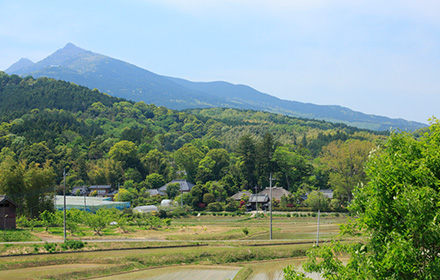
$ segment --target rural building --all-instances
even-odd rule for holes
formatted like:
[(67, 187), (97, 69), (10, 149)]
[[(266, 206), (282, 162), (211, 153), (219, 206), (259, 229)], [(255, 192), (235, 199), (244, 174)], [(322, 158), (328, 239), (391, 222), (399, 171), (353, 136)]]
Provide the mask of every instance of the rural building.
[(80, 196), (84, 196), (89, 194), (89, 190), (88, 187), (84, 186), (75, 186), (77, 187), (73, 187), (71, 191), (71, 195)]
[[(281, 187), (272, 187), (272, 199), (277, 199), (279, 202), (284, 194), (286, 197), (292, 194), (288, 191)], [(264, 190), (259, 193), (260, 194), (265, 194), (269, 196), (270, 199), (270, 188), (265, 188)]]
[(269, 206), (269, 202), (270, 200), (268, 195), (266, 194), (252, 194), (249, 198), (249, 200), (247, 204), (246, 205), (246, 210), (249, 211), (255, 210), (257, 209), (257, 205), (258, 203), (258, 207), (264, 210), (266, 210)]
[(111, 185), (93, 185), (89, 187), (90, 194), (91, 193), (97, 190), (97, 195), (100, 196), (106, 196), (110, 194), (111, 189)]
[(180, 192), (190, 192), (190, 191), (194, 186), (194, 184), (189, 182), (186, 180), (172, 180), (172, 181), (166, 184), (158, 189), (160, 195), (167, 195), (166, 191), (169, 184), (173, 184), (175, 183), (179, 184), (180, 188)]
[(73, 187), (71, 191), (71, 195), (78, 196), (88, 196), (95, 191), (99, 197), (107, 196), (112, 197), (118, 192), (116, 191), (111, 192), (111, 185), (93, 185), (88, 187), (86, 186), (79, 186)]
[(11, 199), (5, 195), (0, 195), (0, 229), (15, 229), (16, 227), (16, 209), (20, 206), (16, 203)]
[(151, 195), (150, 196), (160, 195), (158, 189), (147, 189), (146, 192), (147, 192)]
[(232, 196), (230, 197), (234, 200), (237, 201), (241, 201), (244, 196), (248, 197), (249, 198), (252, 194), (252, 192), (248, 191), (244, 190), (246, 191), (240, 191)]

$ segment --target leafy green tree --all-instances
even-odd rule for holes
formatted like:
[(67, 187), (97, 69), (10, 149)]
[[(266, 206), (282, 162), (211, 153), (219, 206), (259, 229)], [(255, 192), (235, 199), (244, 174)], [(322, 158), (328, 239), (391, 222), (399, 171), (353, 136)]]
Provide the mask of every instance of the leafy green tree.
[[(307, 271), (320, 271), (325, 279), (437, 279), (440, 274), (440, 227), (438, 220), (440, 213), (440, 153), (438, 148), (440, 144), (440, 124), (438, 120), (434, 119), (431, 124), (429, 133), (424, 134), (417, 140), (407, 133), (392, 134), (387, 144), (383, 147), (376, 150), (370, 154), (366, 171), (369, 181), (366, 185), (360, 185), (354, 189), (354, 198), (351, 204), (350, 209), (358, 218), (343, 229), (342, 233), (349, 235), (363, 234), (364, 238), (360, 241), (349, 244), (335, 242), (331, 245), (308, 251), (309, 261), (304, 267)], [(342, 253), (349, 254), (349, 259), (345, 264), (337, 258)]]
[(178, 183), (170, 183), (172, 184), (168, 184), (167, 187), (166, 191), (169, 198), (172, 199), (173, 199), (179, 194), (180, 190), (180, 184)]
[(205, 205), (203, 202), (203, 195), (209, 192), (206, 186), (205, 185), (197, 184), (191, 190), (189, 194), (190, 194), (190, 199), (189, 197), (190, 205), (192, 206), (196, 209), (200, 209), (204, 207)]
[(200, 160), (198, 167), (196, 179), (198, 183), (199, 182), (205, 183), (213, 179), (213, 170), (215, 166), (216, 162), (210, 157), (209, 156), (205, 156), (202, 160)]
[(56, 218), (54, 213), (47, 210), (46, 210), (41, 213), (40, 212), (39, 218), (41, 222), (41, 224), (45, 227), (45, 231), (47, 232), (49, 231), (49, 227), (55, 224), (56, 222)]
[(329, 207), (329, 199), (321, 192), (317, 191), (313, 191), (311, 192), (310, 192), (306, 200), (305, 199), (305, 203), (307, 206), (312, 208), (312, 211), (322, 210), (323, 211), (327, 211)]
[(366, 183), (366, 175), (364, 171), (364, 167), (370, 151), (374, 148), (374, 144), (368, 141), (354, 140), (348, 140), (344, 142), (339, 140), (330, 143), (330, 144), (323, 148), (321, 162), (326, 166), (330, 173), (329, 183), (335, 191), (335, 196), (339, 198), (341, 201), (350, 202), (352, 198), (352, 191), (355, 186), (362, 183)]
[(307, 161), (304, 155), (297, 151), (293, 151), (288, 148), (283, 146), (278, 146), (274, 152), (273, 159), (276, 163), (279, 168), (282, 175), (278, 177), (287, 187), (291, 192), (296, 192), (302, 183), (307, 183), (313, 169), (311, 165), (307, 163)]
[(136, 167), (137, 163), (138, 163), (137, 152), (137, 147), (133, 142), (125, 140), (123, 140), (113, 145), (110, 150), (109, 153), (110, 158), (114, 159), (114, 160), (122, 162), (124, 167)]
[(89, 213), (87, 214), (86, 223), (97, 235), (102, 235), (102, 230), (106, 228), (112, 220), (114, 218), (113, 213), (110, 209), (101, 208), (95, 213)]
[(104, 184), (112, 185), (116, 185), (117, 182), (121, 182), (124, 174), (124, 171), (121, 165), (121, 163), (112, 159), (102, 159), (95, 162), (90, 162), (88, 169), (88, 176), (92, 185), (106, 185)]
[(155, 173), (149, 174), (151, 175), (146, 176), (145, 182), (148, 187), (152, 189), (157, 189), (165, 185), (165, 181), (162, 175)]
[(142, 162), (145, 166), (147, 170), (148, 174), (155, 173), (162, 174), (160, 175), (166, 176), (166, 171), (168, 167), (168, 161), (164, 155), (163, 153), (156, 149), (153, 149), (148, 152), (141, 160)]
[(186, 171), (187, 179), (190, 181), (194, 182), (196, 178), (197, 169), (200, 161), (203, 157), (203, 153), (197, 148), (190, 144), (188, 144), (176, 151), (174, 157), (177, 164)]
[(269, 133), (265, 133), (261, 142), (257, 143), (257, 148), (256, 146), (257, 154), (257, 171), (259, 178), (259, 185), (263, 187), (269, 187), (269, 181), (270, 173), (275, 173), (276, 169), (277, 169), (274, 161), (273, 160), (273, 156), (275, 149), (275, 145), (273, 135)]
[(254, 140), (252, 139), (250, 135), (245, 135), (240, 138), (237, 148), (237, 151), (240, 156), (240, 165), (241, 171), (243, 176), (246, 181), (246, 186), (253, 188), (257, 185), (256, 162), (257, 161), (256, 154), (256, 149)]
[(205, 193), (203, 196), (203, 203), (207, 205), (208, 205), (213, 202), (215, 202), (215, 198), (214, 195), (213, 195), (210, 193)]
[[(210, 157), (214, 162), (215, 163), (213, 167), (212, 168), (212, 176), (213, 180), (220, 180), (227, 172), (227, 166), (228, 168), (230, 162), (230, 158), (229, 154), (226, 149), (214, 148), (216, 149), (209, 150), (209, 151), (206, 155), (206, 157)], [(213, 139), (211, 142), (216, 143)]]

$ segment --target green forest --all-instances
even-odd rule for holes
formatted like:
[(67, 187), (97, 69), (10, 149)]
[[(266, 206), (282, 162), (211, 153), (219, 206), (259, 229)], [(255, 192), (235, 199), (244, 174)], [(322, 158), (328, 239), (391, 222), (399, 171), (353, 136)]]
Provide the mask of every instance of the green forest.
[[(185, 179), (196, 185), (191, 192), (183, 197), (185, 204), (198, 210), (234, 209), (240, 205), (234, 205), (229, 197), (241, 190), (261, 190), (268, 186), (270, 173), (274, 179), (273, 184), (288, 190), (293, 194), (280, 203), (294, 207), (299, 205), (299, 197), (308, 191), (322, 189), (333, 189), (335, 197), (324, 206), (331, 210), (339, 210), (350, 202), (354, 185), (365, 183), (366, 175), (363, 168), (370, 151), (377, 146), (383, 145), (389, 136), (389, 132), (377, 132), (316, 120), (296, 118), (259, 111), (218, 108), (177, 111), (141, 102), (134, 102), (113, 97), (72, 83), (46, 78), (21, 77), (0, 72), (0, 193), (6, 194), (22, 206), (19, 211), (30, 218), (52, 208), (51, 195), (62, 193), (63, 169), (67, 171), (66, 186), (111, 185), (114, 190), (119, 188), (118, 199), (132, 202), (132, 207), (157, 202), (157, 198), (151, 197), (146, 190), (159, 188), (174, 179)], [(170, 190), (168, 195), (172, 200), (177, 194)]]

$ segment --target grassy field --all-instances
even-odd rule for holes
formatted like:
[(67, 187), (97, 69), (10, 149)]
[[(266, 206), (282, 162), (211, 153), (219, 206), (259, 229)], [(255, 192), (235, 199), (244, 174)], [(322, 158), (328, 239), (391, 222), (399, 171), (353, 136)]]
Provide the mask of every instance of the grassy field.
[[(0, 259), (0, 279), (19, 279), (15, 277), (33, 275), (30, 279), (83, 279), (162, 267), (196, 265), (210, 266), (225, 265), (243, 268), (239, 272), (234, 268), (235, 279), (271, 279), (269, 278), (258, 278), (259, 273), (267, 273), (273, 270), (272, 274), (279, 273), (286, 264), (282, 261), (293, 262), (292, 258), (304, 256), (306, 249), (311, 247), (316, 239), (316, 217), (295, 217), (277, 216), (273, 218), (273, 240), (269, 242), (269, 219), (265, 217), (256, 218), (232, 216), (194, 216), (173, 220), (170, 227), (154, 230), (147, 230), (133, 226), (129, 227), (128, 233), (118, 233), (118, 228), (110, 226), (103, 236), (96, 236), (88, 232), (81, 236), (67, 236), (71, 239), (89, 240), (85, 247), (76, 252), (65, 253), (58, 244), (52, 254), (47, 253), (47, 244), (0, 244), (1, 255), (11, 255)], [(346, 217), (322, 217), (320, 223), (320, 234), (322, 239), (330, 239), (336, 236), (339, 230), (339, 224), (346, 222)], [(45, 232), (43, 228), (36, 228), (34, 232), (24, 230), (36, 239), (49, 240), (63, 240), (57, 228)], [(134, 242), (95, 242), (100, 240), (124, 238), (140, 241)], [(194, 273), (214, 273), (215, 268), (194, 269)], [(31, 253), (39, 253), (35, 255), (22, 255)], [(298, 244), (302, 242), (310, 242), (307, 244)], [(16, 275), (11, 278), (7, 275)]]

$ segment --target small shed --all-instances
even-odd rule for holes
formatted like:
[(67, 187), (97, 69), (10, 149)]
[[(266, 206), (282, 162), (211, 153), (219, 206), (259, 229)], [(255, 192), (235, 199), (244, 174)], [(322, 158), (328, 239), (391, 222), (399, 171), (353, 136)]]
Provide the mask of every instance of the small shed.
[(15, 229), (16, 227), (16, 209), (20, 206), (16, 203), (11, 199), (5, 195), (0, 195), (0, 229)]

